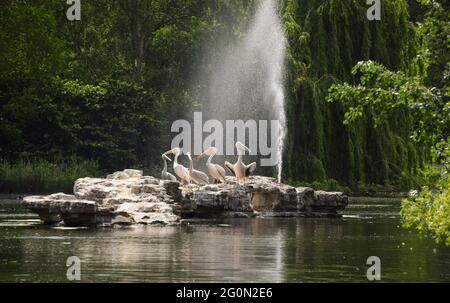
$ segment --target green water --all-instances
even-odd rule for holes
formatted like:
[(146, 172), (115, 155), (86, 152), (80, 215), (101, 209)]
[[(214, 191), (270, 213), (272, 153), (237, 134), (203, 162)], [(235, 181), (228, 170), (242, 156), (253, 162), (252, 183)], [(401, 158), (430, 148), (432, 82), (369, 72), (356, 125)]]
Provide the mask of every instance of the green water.
[(420, 239), (416, 234), (401, 227), (398, 213), (400, 205), (399, 200), (377, 199), (353, 199), (342, 218), (328, 219), (294, 218), (247, 219), (231, 219), (216, 221), (200, 221), (193, 224), (193, 228), (173, 227), (138, 226), (129, 228), (75, 229), (54, 228), (42, 225), (36, 216), (21, 208), (15, 200), (0, 200), (0, 282), (66, 282), (66, 261), (69, 256), (78, 256), (81, 260), (81, 282), (290, 282), (367, 281), (366, 274), (367, 268), (366, 261), (369, 256), (378, 256), (381, 260), (381, 277), (383, 282), (398, 281), (450, 281), (450, 249), (436, 244), (428, 239)]

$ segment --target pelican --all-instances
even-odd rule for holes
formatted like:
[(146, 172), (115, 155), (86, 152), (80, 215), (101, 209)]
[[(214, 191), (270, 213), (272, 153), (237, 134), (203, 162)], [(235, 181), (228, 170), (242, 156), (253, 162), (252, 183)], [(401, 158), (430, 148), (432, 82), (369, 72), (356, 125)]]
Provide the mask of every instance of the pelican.
[(244, 185), (245, 183), (245, 177), (249, 176), (256, 168), (256, 162), (254, 162), (248, 165), (245, 165), (242, 160), (242, 157), (245, 153), (245, 151), (251, 152), (250, 149), (240, 142), (238, 142), (235, 144), (237, 151), (238, 155), (238, 159), (237, 162), (233, 165), (227, 161), (225, 161), (225, 165), (234, 175), (237, 179), (239, 185)]
[(204, 173), (198, 170), (195, 170), (193, 167), (193, 160), (192, 160), (190, 152), (187, 152), (186, 155), (188, 156), (189, 160), (189, 173), (191, 181), (199, 185), (205, 185), (209, 183), (209, 177)]
[(182, 165), (178, 163), (178, 158), (181, 152), (181, 149), (177, 147), (164, 153), (164, 155), (170, 154), (171, 153), (175, 155), (174, 159), (173, 168), (175, 173), (180, 179), (183, 184), (189, 184), (190, 182), (190, 178), (188, 169)]
[(171, 160), (166, 154), (162, 154), (162, 158), (164, 165), (163, 170), (161, 175), (161, 179), (164, 180), (166, 180), (177, 181), (176, 177), (172, 174), (167, 171), (167, 161), (165, 160), (171, 161)]
[(223, 182), (221, 183), (226, 183), (225, 176), (226, 176), (226, 172), (224, 168), (217, 164), (211, 163), (212, 159), (216, 154), (217, 152), (217, 148), (215, 147), (210, 147), (205, 151), (198, 156), (198, 158), (202, 158), (206, 156), (210, 156), (209, 157), (206, 163), (206, 164), (209, 174), (213, 177), (214, 181), (214, 183)]

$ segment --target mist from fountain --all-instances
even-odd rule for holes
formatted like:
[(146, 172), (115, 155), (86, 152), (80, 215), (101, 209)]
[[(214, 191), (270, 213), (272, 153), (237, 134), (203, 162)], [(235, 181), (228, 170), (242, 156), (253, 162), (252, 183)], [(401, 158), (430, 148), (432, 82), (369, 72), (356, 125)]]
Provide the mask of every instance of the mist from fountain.
[[(208, 118), (224, 121), (228, 119), (235, 120), (278, 120), (280, 124), (280, 131), (276, 142), (270, 142), (277, 145), (277, 173), (278, 181), (281, 181), (282, 169), (282, 156), (284, 148), (284, 141), (286, 134), (285, 97), (283, 82), (284, 78), (285, 40), (282, 24), (278, 9), (277, 0), (260, 0), (247, 29), (243, 34), (243, 38), (238, 41), (226, 41), (228, 48), (225, 54), (217, 55), (211, 63), (209, 72), (203, 80), (207, 88), (207, 96), (203, 106), (204, 115)], [(268, 132), (270, 139), (270, 130)]]

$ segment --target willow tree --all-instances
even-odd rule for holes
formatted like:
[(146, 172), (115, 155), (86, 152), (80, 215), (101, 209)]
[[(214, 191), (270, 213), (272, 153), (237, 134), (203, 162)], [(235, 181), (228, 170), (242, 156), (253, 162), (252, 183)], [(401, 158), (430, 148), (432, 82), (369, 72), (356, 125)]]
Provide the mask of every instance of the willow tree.
[(388, 118), (400, 111), (408, 113), (412, 122), (409, 126), (411, 140), (421, 145), (426, 151), (427, 168), (422, 175), (426, 184), (419, 190), (411, 191), (410, 197), (403, 200), (401, 213), (405, 226), (416, 228), (421, 234), (429, 234), (439, 242), (443, 241), (450, 246), (450, 88), (448, 78), (450, 70), (450, 26), (448, 22), (450, 15), (450, 7), (447, 1), (422, 1), (426, 8), (425, 18), (417, 28), (417, 34), (421, 38), (417, 56), (410, 66), (416, 67), (408, 73), (390, 70), (381, 64), (371, 61), (359, 62), (353, 69), (352, 73), (356, 79), (356, 83), (346, 83), (334, 85), (330, 88), (329, 101), (341, 103), (346, 110), (343, 121), (349, 125), (361, 119), (370, 119), (376, 126), (384, 124)]
[(327, 91), (332, 84), (347, 81), (351, 82), (355, 80), (351, 72), (353, 66), (359, 61), (373, 59), (395, 70), (407, 69), (416, 52), (415, 45), (416, 38), (412, 23), (408, 19), (408, 6), (406, 1), (384, 1), (382, 7), (382, 21), (369, 21), (366, 16), (367, 6), (362, 1), (346, 0), (331, 0), (329, 1), (287, 1), (284, 11), (285, 27), (289, 44), (288, 71), (288, 147), (286, 156), (285, 178), (294, 181), (322, 181), (333, 179), (357, 189), (363, 190), (365, 184), (393, 185), (399, 188), (405, 188), (414, 182), (413, 175), (421, 165), (421, 157), (414, 143), (409, 140), (409, 128), (411, 118), (408, 112), (399, 110), (375, 129), (370, 118), (364, 119), (352, 125), (343, 125), (345, 110), (341, 104), (326, 102)]

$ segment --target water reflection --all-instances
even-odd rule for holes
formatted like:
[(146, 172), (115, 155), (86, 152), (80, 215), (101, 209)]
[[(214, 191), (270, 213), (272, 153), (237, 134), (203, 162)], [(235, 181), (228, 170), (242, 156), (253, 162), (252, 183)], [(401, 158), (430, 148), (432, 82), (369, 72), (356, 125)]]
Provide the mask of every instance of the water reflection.
[(66, 259), (70, 256), (78, 256), (82, 261), (82, 281), (177, 282), (211, 281), (222, 282), (247, 282), (366, 281), (366, 261), (368, 256), (375, 255), (382, 259), (382, 281), (450, 281), (450, 252), (448, 248), (437, 246), (430, 240), (418, 238), (416, 234), (399, 227), (398, 202), (369, 205), (363, 200), (349, 206), (343, 218), (330, 219), (294, 218), (252, 219), (232, 219), (217, 221), (200, 221), (193, 224), (193, 228), (141, 226), (109, 229), (79, 229), (53, 228), (42, 226), (21, 209), (0, 218), (0, 281), (66, 281)]

